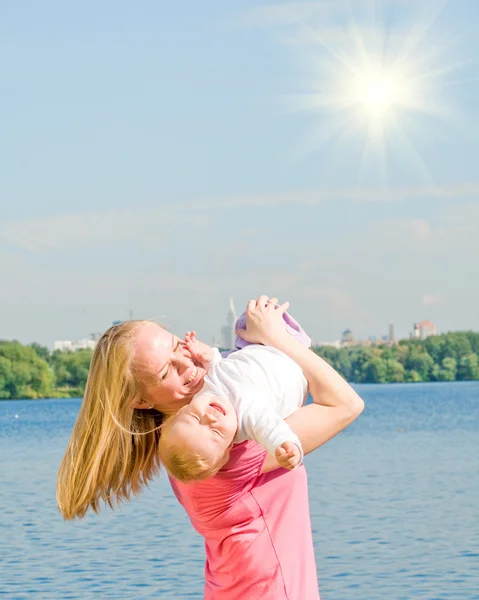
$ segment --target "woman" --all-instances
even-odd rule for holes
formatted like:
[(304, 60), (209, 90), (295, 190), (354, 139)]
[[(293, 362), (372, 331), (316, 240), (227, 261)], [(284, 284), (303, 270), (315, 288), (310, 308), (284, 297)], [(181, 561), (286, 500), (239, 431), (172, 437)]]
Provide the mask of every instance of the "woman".
[[(95, 350), (83, 403), (59, 472), (57, 496), (60, 509), (65, 518), (83, 517), (89, 507), (98, 512), (100, 499), (111, 505), (137, 492), (159, 469), (157, 448), (161, 415), (175, 412), (189, 401), (201, 389), (205, 372), (201, 364), (195, 364), (182, 341), (154, 324), (147, 322), (130, 322), (111, 328), (103, 337)], [(262, 448), (250, 441), (234, 447), (229, 461), (219, 474), (208, 480), (187, 485), (171, 481), (175, 494), (187, 511), (194, 526), (204, 537), (207, 558), (205, 596), (208, 600), (262, 599), (267, 600), (315, 600), (319, 597), (309, 515), (306, 474), (304, 466), (290, 472), (278, 469), (274, 457), (268, 457)], [(266, 296), (261, 296), (257, 301), (249, 301), (246, 315), (247, 328), (240, 333), (245, 340), (274, 346), (289, 356), (302, 368), (316, 403), (301, 408), (286, 420), (300, 439), (306, 455), (341, 431), (361, 413), (364, 403), (346, 382), (324, 361), (285, 332), (282, 314)]]

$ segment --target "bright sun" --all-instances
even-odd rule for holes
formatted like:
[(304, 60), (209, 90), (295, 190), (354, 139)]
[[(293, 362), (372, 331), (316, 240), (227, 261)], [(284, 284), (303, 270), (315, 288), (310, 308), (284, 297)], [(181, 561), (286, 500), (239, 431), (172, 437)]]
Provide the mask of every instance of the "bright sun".
[(394, 100), (392, 91), (392, 87), (389, 82), (379, 79), (379, 80), (368, 82), (361, 91), (362, 98), (364, 103), (372, 112), (376, 112), (382, 114), (393, 104)]
[(304, 32), (304, 40), (312, 47), (310, 91), (294, 97), (294, 108), (316, 113), (323, 116), (318, 122), (318, 126), (310, 129), (299, 152), (303, 155), (314, 150), (321, 144), (330, 143), (344, 151), (351, 146), (350, 140), (362, 144), (362, 164), (366, 164), (369, 156), (382, 157), (384, 165), (388, 145), (394, 144), (396, 148), (401, 144), (422, 168), (423, 161), (416, 153), (412, 136), (419, 132), (425, 116), (441, 117), (447, 114), (441, 103), (441, 94), (435, 92), (435, 88), (442, 83), (445, 74), (452, 72), (453, 67), (440, 62), (431, 40), (426, 44), (427, 29), (394, 37), (386, 31), (362, 29), (352, 26), (347, 29), (331, 34), (321, 30)]
[(395, 118), (403, 110), (411, 109), (414, 105), (414, 91), (413, 80), (391, 68), (387, 69), (383, 67), (372, 68), (368, 65), (355, 65), (351, 73), (332, 84), (336, 86), (338, 96), (343, 98), (341, 103), (343, 107), (354, 111), (358, 119), (363, 122), (372, 121), (382, 121), (385, 128), (386, 121)]
[(412, 88), (410, 83), (405, 79), (396, 74), (392, 73), (374, 72), (360, 71), (354, 78), (352, 100), (351, 105), (355, 104), (361, 110), (362, 118), (377, 119), (385, 119), (394, 115), (393, 113), (405, 108), (412, 103)]

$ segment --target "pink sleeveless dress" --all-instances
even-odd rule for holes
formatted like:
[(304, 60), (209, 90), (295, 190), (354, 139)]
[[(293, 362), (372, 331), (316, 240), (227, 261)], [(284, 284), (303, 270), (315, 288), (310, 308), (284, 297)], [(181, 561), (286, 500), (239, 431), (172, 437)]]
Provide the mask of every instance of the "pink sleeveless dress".
[(195, 529), (204, 537), (206, 555), (204, 600), (319, 600), (319, 594), (310, 520), (306, 472), (304, 466), (292, 471), (280, 469), (261, 475), (261, 470), (266, 454), (263, 448), (254, 442), (248, 441), (233, 447), (229, 463), (214, 477), (206, 481), (184, 484), (170, 478), (173, 491), (188, 514)]

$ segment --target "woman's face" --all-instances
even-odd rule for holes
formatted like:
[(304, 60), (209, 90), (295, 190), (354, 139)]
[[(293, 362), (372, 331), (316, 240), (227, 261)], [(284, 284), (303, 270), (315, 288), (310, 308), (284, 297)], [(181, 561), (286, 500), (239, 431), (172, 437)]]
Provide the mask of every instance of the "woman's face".
[(146, 323), (139, 326), (136, 338), (135, 349), (135, 365), (136, 371), (144, 386), (144, 399), (162, 412), (173, 413), (190, 402), (193, 397), (203, 386), (203, 382), (206, 371), (200, 363), (192, 358), (183, 341), (154, 323)]

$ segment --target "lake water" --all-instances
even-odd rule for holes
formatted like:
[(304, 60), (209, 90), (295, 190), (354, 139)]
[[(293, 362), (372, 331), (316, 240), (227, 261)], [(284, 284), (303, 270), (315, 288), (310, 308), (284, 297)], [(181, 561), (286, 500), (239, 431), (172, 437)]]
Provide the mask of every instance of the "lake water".
[[(457, 383), (355, 386), (366, 402), (366, 408), (359, 420), (334, 440), (305, 459), (310, 480), (311, 511), (322, 600), (353, 600), (479, 599), (479, 382)], [(165, 477), (160, 477), (142, 496), (115, 512), (105, 510), (100, 516), (92, 515), (80, 522), (63, 522), (55, 506), (55, 475), (80, 404), (79, 400), (0, 401), (0, 596), (13, 599), (131, 598), (202, 599), (203, 578), (203, 544), (172, 495)]]

